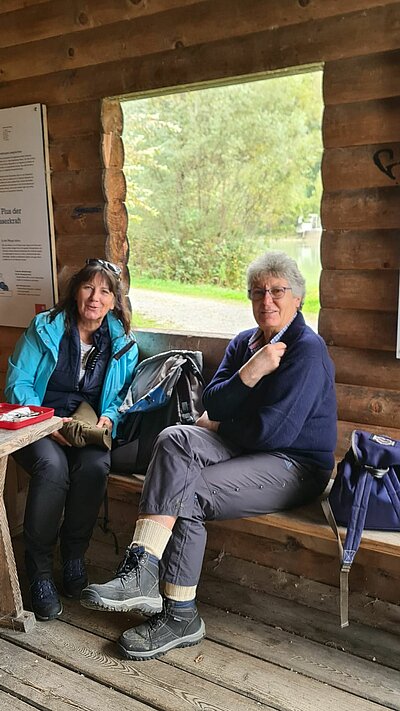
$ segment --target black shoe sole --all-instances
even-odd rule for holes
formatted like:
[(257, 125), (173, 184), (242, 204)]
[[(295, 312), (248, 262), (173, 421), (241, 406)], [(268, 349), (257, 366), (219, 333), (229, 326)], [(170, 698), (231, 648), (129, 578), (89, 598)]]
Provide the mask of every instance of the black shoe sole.
[(148, 652), (127, 650), (121, 642), (118, 642), (118, 646), (124, 657), (134, 661), (147, 661), (156, 659), (162, 656), (172, 649), (194, 646), (201, 642), (205, 635), (205, 625), (203, 620), (201, 620), (201, 625), (199, 631), (183, 638), (179, 638), (168, 643), (156, 650), (151, 650)]
[(33, 611), (35, 615), (35, 618), (39, 621), (50, 621), (57, 618), (58, 617), (62, 614), (63, 611), (62, 604), (58, 612), (48, 616), (44, 616), (39, 614), (39, 613), (34, 610)]

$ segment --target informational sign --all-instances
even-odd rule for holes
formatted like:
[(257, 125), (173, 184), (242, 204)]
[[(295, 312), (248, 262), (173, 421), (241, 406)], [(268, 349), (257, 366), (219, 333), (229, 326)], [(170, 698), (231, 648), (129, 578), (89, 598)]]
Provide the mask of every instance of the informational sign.
[(53, 306), (57, 297), (54, 238), (50, 191), (46, 116), (45, 107), (39, 104), (0, 109), (0, 325), (26, 327), (34, 315)]

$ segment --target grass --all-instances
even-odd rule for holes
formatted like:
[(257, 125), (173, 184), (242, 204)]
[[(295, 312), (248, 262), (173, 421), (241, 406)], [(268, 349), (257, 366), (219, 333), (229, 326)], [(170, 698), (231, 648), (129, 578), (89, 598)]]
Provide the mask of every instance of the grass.
[(136, 275), (131, 273), (131, 282), (133, 287), (155, 291), (201, 297), (216, 300), (232, 300), (246, 302), (247, 298), (245, 291), (240, 291), (208, 284), (197, 284), (183, 283), (171, 280), (154, 279), (147, 277)]
[[(131, 274), (132, 282), (133, 287), (154, 291), (206, 298), (211, 300), (247, 302), (247, 296), (244, 290), (240, 291), (208, 284), (195, 284), (183, 283), (171, 280), (153, 279), (147, 277)], [(308, 290), (306, 297), (305, 305), (303, 310), (305, 314), (310, 313), (318, 313), (320, 306), (317, 286)], [(152, 323), (148, 326), (141, 324), (142, 327), (156, 327), (156, 323)]]

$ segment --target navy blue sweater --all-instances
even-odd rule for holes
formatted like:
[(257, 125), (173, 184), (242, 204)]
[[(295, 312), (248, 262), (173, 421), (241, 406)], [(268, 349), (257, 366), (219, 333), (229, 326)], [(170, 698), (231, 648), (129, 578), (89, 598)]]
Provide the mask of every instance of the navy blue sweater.
[(323, 469), (333, 469), (337, 434), (336, 429), (337, 416), (334, 377), (334, 368), (323, 339), (305, 324), (303, 314), (299, 313), (280, 340), (288, 346), (279, 366), (275, 371), (264, 377), (252, 388), (245, 385), (238, 375), (238, 370), (253, 355), (247, 345), (255, 329), (248, 330), (240, 333), (230, 342), (218, 370), (204, 392), (203, 401), (210, 419), (221, 422), (218, 432), (221, 436), (233, 441), (249, 451), (279, 451), (298, 461), (313, 464)]

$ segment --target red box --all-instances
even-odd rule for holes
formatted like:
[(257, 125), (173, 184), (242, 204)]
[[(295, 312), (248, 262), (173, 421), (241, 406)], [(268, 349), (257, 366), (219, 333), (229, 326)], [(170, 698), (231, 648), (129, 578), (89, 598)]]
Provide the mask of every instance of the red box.
[[(30, 417), (25, 420), (22, 420), (18, 422), (4, 422), (0, 420), (0, 428), (13, 430), (37, 423), (50, 418), (54, 416), (54, 408), (49, 408), (40, 406), (24, 405), (29, 407), (33, 411), (39, 413), (37, 417)], [(14, 405), (6, 403), (0, 403), (0, 415), (5, 414), (19, 407), (23, 405)]]

